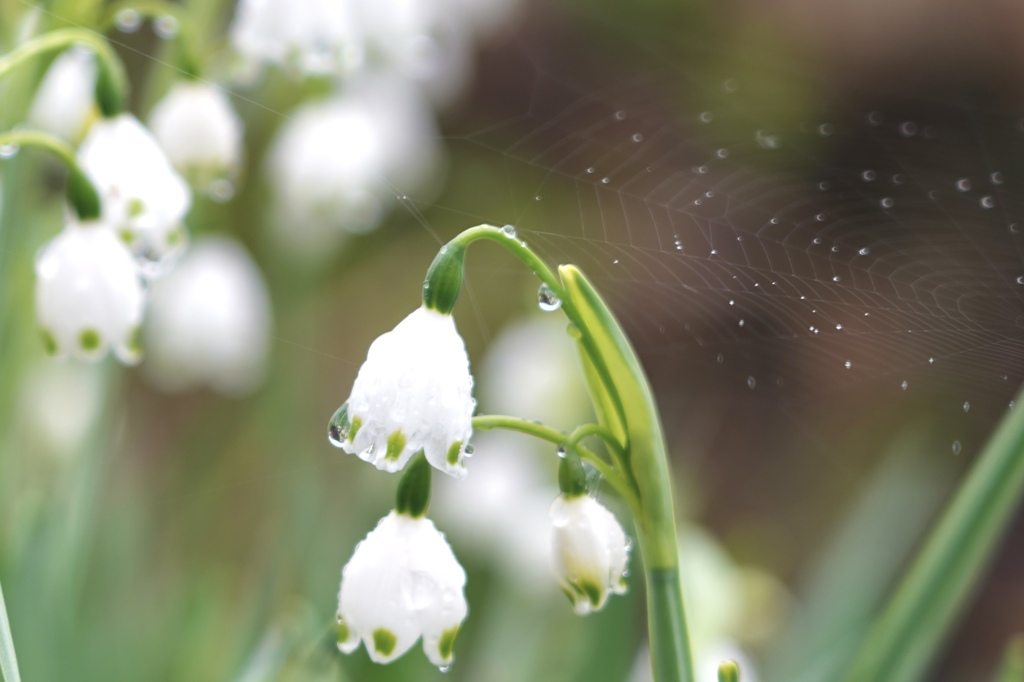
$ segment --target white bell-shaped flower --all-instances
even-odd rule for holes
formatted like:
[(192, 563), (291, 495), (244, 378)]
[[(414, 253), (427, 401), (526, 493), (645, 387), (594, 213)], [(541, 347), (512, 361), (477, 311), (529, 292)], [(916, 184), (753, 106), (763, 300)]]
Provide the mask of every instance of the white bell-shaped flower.
[(552, 503), (550, 517), (554, 528), (555, 568), (558, 581), (579, 615), (583, 615), (602, 608), (610, 591), (620, 595), (626, 591), (625, 575), (628, 561), (629, 548), (624, 531), (613, 514), (606, 508), (588, 495), (569, 496), (563, 493)]
[(466, 473), (463, 460), (472, 431), (472, 418), (475, 402), (471, 394), (473, 383), (466, 349), (451, 316), (420, 306), (393, 329), (377, 338), (369, 348), (367, 359), (360, 369), (348, 400), (336, 413), (330, 424), (331, 443), (391, 473), (402, 468), (414, 454), (422, 450), (430, 464), (448, 474), (460, 478)]
[(186, 183), (173, 168), (159, 145), (148, 130), (132, 114), (124, 113), (113, 118), (100, 120), (92, 125), (78, 152), (79, 164), (93, 182), (101, 196), (104, 220), (126, 243), (146, 276), (154, 276), (163, 272), (184, 248), (186, 239), (183, 220), (191, 204), (191, 193)]
[(154, 282), (152, 286), (144, 334), (147, 356), (145, 367), (150, 378), (163, 390), (176, 391), (205, 385), (221, 393), (241, 395), (257, 387), (263, 378), (269, 344), (271, 317), (268, 291), (258, 268), (242, 245), (227, 237), (208, 237), (197, 240), (171, 274)]
[(230, 31), (231, 41), (240, 54), (255, 65), (270, 62), (310, 75), (344, 75), (363, 63), (362, 42), (352, 14), (352, 3), (341, 0), (240, 0)]
[(80, 47), (72, 47), (62, 53), (54, 60), (37, 89), (28, 117), (30, 124), (72, 142), (79, 141), (96, 109), (94, 92), (97, 75), (97, 67), (94, 54), (90, 50)]
[(130, 253), (112, 231), (97, 222), (71, 224), (42, 248), (37, 257), (35, 268), (37, 277), (35, 299), (37, 317), (48, 352), (59, 357), (70, 356), (91, 360), (101, 358), (110, 347), (122, 362), (133, 363), (139, 360), (138, 330), (142, 320), (145, 295), (139, 273)]
[(343, 93), (331, 99), (305, 105), (291, 114), (268, 152), (266, 169), (274, 201), (274, 228), (282, 245), (300, 256), (328, 256), (348, 233), (360, 233), (376, 228), (398, 196), (414, 194), (421, 198), (431, 192), (442, 176), (443, 156), (433, 115), (416, 89), (393, 79), (367, 78), (348, 83)]
[(175, 84), (155, 106), (149, 119), (152, 132), (176, 170), (187, 178), (195, 187), (212, 193), (218, 198), (217, 188), (236, 176), (242, 157), (242, 121), (233, 109), (225, 92), (211, 83), (199, 81), (183, 81)]
[(351, 653), (363, 642), (372, 660), (379, 663), (387, 663), (405, 653), (422, 635), (424, 651), (434, 665), (445, 666), (451, 663), (455, 638), (468, 610), (464, 592), (466, 574), (443, 536), (428, 518), (416, 518), (393, 511), (378, 524), (356, 548), (352, 557), (342, 572), (338, 613), (339, 626), (338, 647), (342, 652)]

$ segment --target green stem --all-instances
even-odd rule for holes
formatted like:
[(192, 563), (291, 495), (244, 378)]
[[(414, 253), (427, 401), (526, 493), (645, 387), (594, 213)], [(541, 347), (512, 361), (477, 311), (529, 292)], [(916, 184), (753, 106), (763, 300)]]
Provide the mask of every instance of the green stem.
[[(1024, 493), (1024, 409), (1017, 407), (1004, 418), (941, 517), (918, 555), (864, 641), (845, 682), (911, 682), (921, 677), (980, 579)], [(1023, 391), (1016, 399), (1019, 405), (1024, 398)]]
[(39, 130), (19, 129), (0, 134), (0, 147), (33, 147), (46, 150), (58, 156), (68, 168), (67, 195), (70, 202), (80, 220), (85, 221), (99, 219), (101, 212), (101, 202), (99, 194), (93, 183), (79, 166), (74, 150), (63, 140), (51, 134)]
[(20, 675), (5, 604), (3, 594), (2, 587), (0, 587), (0, 671), (5, 682), (20, 682)]
[(1005, 649), (1003, 660), (992, 682), (1024, 682), (1024, 636), (1019, 634), (1012, 637)]
[(539, 423), (516, 417), (501, 415), (479, 415), (472, 418), (472, 425), (475, 430), (485, 430), (502, 429), (527, 434), (575, 453), (582, 459), (592, 464), (598, 471), (626, 501), (634, 511), (639, 510), (639, 502), (634, 492), (625, 482), (620, 474), (598, 455), (578, 442), (579, 438), (574, 439), (562, 432)]
[[(99, 62), (100, 79), (104, 88), (110, 90), (110, 96), (119, 103), (124, 101), (128, 81), (123, 64), (106, 41), (98, 34), (82, 29), (60, 29), (43, 34), (28, 41), (0, 58), (0, 79), (6, 76), (18, 66), (35, 57), (52, 52), (57, 52), (76, 44), (85, 44), (96, 54)], [(106, 113), (111, 113), (101, 100)], [(100, 100), (107, 99), (101, 96)]]

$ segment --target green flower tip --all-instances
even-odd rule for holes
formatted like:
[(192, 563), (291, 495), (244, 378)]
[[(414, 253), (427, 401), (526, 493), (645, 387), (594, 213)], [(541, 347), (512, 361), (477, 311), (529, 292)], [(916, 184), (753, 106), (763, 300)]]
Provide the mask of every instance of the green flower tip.
[[(431, 488), (431, 466), (421, 449), (412, 459), (406, 467), (398, 486), (395, 509), (397, 513), (416, 518), (425, 516), (429, 503)], [(394, 433), (389, 440), (389, 452), (391, 441), (396, 437)], [(402, 435), (401, 440), (404, 448), (405, 439)], [(395, 433), (401, 435), (399, 431)]]
[(99, 219), (101, 215), (101, 199), (93, 183), (77, 165), (71, 165), (67, 181), (66, 192), (68, 201), (80, 221), (90, 221)]
[(397, 643), (397, 636), (392, 632), (385, 628), (379, 628), (373, 631), (372, 635), (374, 647), (377, 652), (384, 656), (389, 656), (394, 650)]
[(739, 682), (740, 676), (738, 663), (733, 660), (727, 660), (722, 662), (721, 662), (718, 668), (718, 682)]
[(441, 248), (428, 270), (423, 287), (423, 305), (427, 308), (443, 314), (451, 314), (460, 293), (464, 274), (464, 266), (466, 247), (460, 244), (449, 243)]
[(90, 328), (86, 328), (81, 331), (79, 337), (79, 343), (82, 349), (86, 351), (94, 351), (99, 348), (101, 341), (101, 336), (97, 330)]
[(340, 619), (337, 625), (337, 634), (336, 641), (339, 645), (348, 641), (350, 634), (350, 630), (347, 624)]
[(387, 442), (387, 449), (384, 458), (390, 461), (397, 461), (400, 457), (406, 445), (406, 438), (399, 429), (390, 435)]
[(446, 460), (448, 464), (453, 466), (458, 465), (462, 450), (462, 441), (455, 441), (450, 446), (446, 455)]
[(449, 661), (452, 659), (455, 640), (459, 630), (459, 626), (457, 625), (449, 629), (443, 631), (438, 644), (440, 657), (445, 661)]
[(95, 92), (97, 104), (103, 116), (109, 118), (116, 116), (124, 110), (125, 95), (121, 82), (106, 59), (97, 59), (98, 68)]
[(41, 329), (40, 332), (41, 337), (46, 353), (52, 356), (58, 354), (59, 348), (56, 339), (48, 329)]
[(581, 599), (588, 601), (595, 610), (599, 608), (602, 604), (603, 592), (602, 587), (595, 582), (583, 579), (570, 582), (568, 587), (563, 586), (562, 591), (566, 596), (574, 607)]

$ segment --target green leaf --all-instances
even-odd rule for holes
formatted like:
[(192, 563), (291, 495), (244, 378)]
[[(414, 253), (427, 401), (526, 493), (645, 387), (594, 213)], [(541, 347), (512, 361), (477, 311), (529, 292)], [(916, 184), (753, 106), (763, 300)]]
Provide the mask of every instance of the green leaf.
[(1011, 639), (1006, 647), (1002, 663), (996, 675), (993, 679), (993, 682), (1024, 682), (1024, 635), (1018, 634)]
[(981, 578), (1024, 492), (1024, 409), (1012, 409), (1003, 420), (962, 484), (862, 645), (846, 678), (847, 682), (911, 682), (921, 678)]
[(5, 604), (1, 587), (0, 590), (0, 671), (5, 682), (20, 682), (20, 675)]

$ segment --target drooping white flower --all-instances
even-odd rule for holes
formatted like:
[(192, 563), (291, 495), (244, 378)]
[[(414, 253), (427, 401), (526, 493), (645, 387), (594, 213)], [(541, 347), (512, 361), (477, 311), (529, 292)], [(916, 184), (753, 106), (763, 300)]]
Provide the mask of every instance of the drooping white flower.
[(153, 283), (144, 334), (147, 356), (145, 366), (149, 375), (161, 389), (173, 391), (204, 385), (223, 393), (237, 395), (253, 390), (262, 380), (268, 350), (271, 318), (268, 292), (258, 268), (242, 245), (227, 237), (207, 237), (197, 241), (171, 274)]
[(363, 62), (362, 46), (352, 13), (351, 3), (341, 0), (240, 0), (230, 31), (231, 41), (241, 55), (257, 65), (267, 62), (297, 70), (308, 75), (345, 75)]
[(125, 113), (113, 118), (99, 120), (92, 125), (78, 152), (79, 164), (96, 186), (102, 199), (103, 219), (128, 246), (145, 274), (151, 276), (160, 274), (184, 248), (186, 237), (182, 221), (191, 204), (191, 194), (187, 185), (173, 168), (159, 145), (150, 133), (132, 114)]
[(475, 403), (471, 395), (473, 383), (465, 347), (451, 316), (421, 306), (399, 323), (393, 330), (378, 337), (370, 346), (366, 360), (360, 369), (348, 400), (331, 422), (331, 442), (386, 471), (393, 472), (402, 468), (414, 454), (422, 450), (430, 464), (451, 476), (462, 477), (466, 472), (463, 460), (472, 431), (471, 421)]
[(198, 188), (209, 191), (213, 190), (217, 181), (234, 179), (241, 161), (242, 149), (242, 121), (233, 109), (225, 92), (211, 83), (196, 81), (183, 81), (175, 84), (155, 106), (150, 116), (150, 125), (154, 136), (162, 147), (174, 168)]
[(363, 232), (375, 228), (400, 195), (429, 193), (442, 174), (442, 152), (433, 115), (416, 90), (394, 79), (368, 78), (350, 82), (342, 94), (328, 100), (305, 105), (290, 115), (268, 153), (266, 169), (274, 201), (274, 227), (281, 244), (296, 254), (311, 256), (330, 254), (347, 233)]
[(338, 613), (339, 624), (338, 647), (342, 652), (351, 653), (363, 642), (371, 659), (378, 663), (386, 663), (402, 655), (422, 636), (424, 651), (434, 665), (445, 666), (451, 662), (454, 639), (468, 611), (464, 593), (466, 575), (444, 537), (426, 517), (413, 518), (393, 511), (378, 524), (356, 548), (352, 557), (342, 572)]
[(34, 126), (72, 142), (77, 142), (84, 133), (91, 117), (96, 109), (94, 92), (97, 74), (97, 67), (94, 54), (88, 49), (73, 47), (62, 53), (54, 60), (37, 89), (28, 117), (29, 122)]
[(70, 356), (91, 360), (101, 358), (110, 347), (122, 362), (133, 363), (139, 360), (138, 332), (143, 313), (144, 291), (138, 270), (129, 252), (112, 231), (97, 222), (72, 224), (46, 244), (38, 254), (35, 267), (37, 280), (35, 294), (36, 314), (48, 352), (59, 357)]
[(610, 591), (620, 595), (626, 591), (625, 575), (629, 550), (624, 530), (610, 511), (588, 495), (569, 496), (562, 494), (552, 503), (550, 516), (554, 529), (555, 561), (556, 577), (578, 614), (583, 615), (602, 608)]

